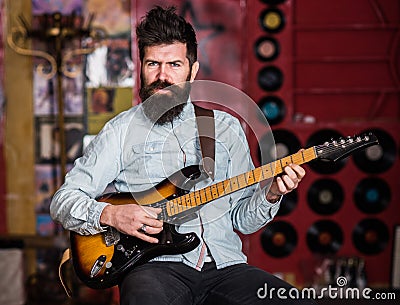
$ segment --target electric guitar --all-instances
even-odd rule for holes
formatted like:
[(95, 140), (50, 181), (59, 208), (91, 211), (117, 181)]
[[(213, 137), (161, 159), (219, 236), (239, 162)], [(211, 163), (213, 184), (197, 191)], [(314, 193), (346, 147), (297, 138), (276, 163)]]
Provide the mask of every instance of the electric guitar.
[(179, 234), (175, 229), (175, 225), (183, 223), (196, 216), (196, 211), (204, 205), (216, 199), (257, 183), (271, 178), (282, 173), (285, 166), (292, 164), (303, 164), (316, 159), (324, 159), (336, 161), (347, 156), (357, 150), (378, 144), (378, 140), (374, 134), (370, 133), (360, 136), (356, 136), (329, 142), (302, 150), (296, 153), (254, 169), (250, 171), (195, 191), (189, 192), (195, 184), (207, 177), (200, 166), (194, 165), (183, 168), (158, 184), (152, 189), (136, 193), (111, 193), (100, 196), (97, 200), (117, 205), (126, 204), (136, 204), (163, 208), (158, 218), (164, 221), (163, 230), (155, 236), (160, 242), (156, 244), (148, 243), (135, 237), (124, 234), (111, 227), (105, 232), (94, 235), (81, 235), (72, 231), (70, 232), (71, 254), (75, 272), (82, 282), (88, 286), (97, 289), (108, 288), (118, 284), (122, 277), (134, 267), (160, 255), (185, 253), (191, 251), (199, 245), (200, 241), (196, 233)]

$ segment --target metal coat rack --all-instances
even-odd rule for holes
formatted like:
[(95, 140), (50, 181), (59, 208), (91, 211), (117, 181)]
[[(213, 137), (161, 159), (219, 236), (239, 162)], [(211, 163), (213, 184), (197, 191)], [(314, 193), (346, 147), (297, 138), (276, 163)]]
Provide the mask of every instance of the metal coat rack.
[[(69, 61), (76, 56), (91, 54), (100, 44), (101, 41), (106, 38), (106, 32), (101, 28), (92, 26), (94, 15), (90, 15), (86, 24), (83, 17), (74, 13), (67, 15), (62, 15), (59, 11), (52, 14), (46, 14), (38, 16), (38, 26), (32, 28), (21, 14), (18, 18), (20, 25), (11, 28), (7, 41), (10, 47), (17, 53), (22, 55), (39, 57), (44, 59), (45, 63), (38, 64), (36, 68), (37, 72), (46, 79), (49, 80), (56, 76), (57, 80), (57, 94), (58, 120), (60, 155), (60, 182), (64, 182), (64, 177), (66, 173), (66, 165), (67, 161), (64, 112), (64, 98), (62, 88), (62, 75), (72, 78), (77, 77), (82, 71), (79, 69), (69, 69)], [(25, 47), (28, 41), (35, 39), (45, 43), (47, 50), (34, 49)], [(85, 41), (85, 47), (69, 50), (65, 48), (67, 42), (71, 43), (76, 40)]]

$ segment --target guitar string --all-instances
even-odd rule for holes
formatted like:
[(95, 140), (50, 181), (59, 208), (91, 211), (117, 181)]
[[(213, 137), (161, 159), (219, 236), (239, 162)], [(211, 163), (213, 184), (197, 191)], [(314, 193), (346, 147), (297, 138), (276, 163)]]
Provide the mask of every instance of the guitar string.
[[(225, 187), (223, 190), (223, 194), (221, 195), (218, 190), (218, 184), (223, 187), (225, 186), (224, 184), (228, 182), (230, 185), (234, 179), (241, 179), (246, 173), (241, 174), (239, 175), (220, 182), (214, 185), (217, 191), (217, 196), (215, 199), (212, 194), (210, 199), (205, 200), (201, 205), (209, 202), (231, 193), (248, 186), (273, 177), (274, 176), (267, 177), (262, 179), (260, 174), (257, 179), (255, 176), (254, 169), (249, 172), (252, 172), (254, 180), (254, 183), (248, 183), (246, 180), (245, 186), (240, 186), (236, 189), (231, 185), (231, 191), (225, 193)], [(197, 208), (200, 206), (198, 205), (194, 206), (180, 206), (181, 210), (183, 207), (184, 211), (179, 211), (179, 207), (175, 207), (178, 209), (177, 213), (173, 215), (178, 219), (182, 219), (187, 216), (183, 213), (190, 212), (193, 208)], [(203, 196), (207, 198), (206, 194), (207, 190), (213, 193), (211, 187), (213, 186), (209, 186), (197, 191), (199, 192), (204, 192)], [(184, 201), (191, 201), (191, 197), (187, 198), (195, 191), (189, 194), (181, 196), (189, 199)], [(161, 206), (166, 207), (169, 201), (160, 203)], [(300, 155), (300, 153), (297, 153), (293, 155)], [(270, 163), (271, 164), (278, 161), (275, 161)], [(278, 174), (282, 172), (282, 170), (280, 170)], [(241, 183), (237, 182), (238, 186)], [(268, 166), (269, 164), (264, 165)], [(172, 201), (175, 199), (171, 200)]]
[[(362, 144), (365, 140), (355, 142), (351, 142), (347, 140), (345, 143), (339, 143), (335, 146), (327, 145), (321, 144), (323, 145), (314, 146), (315, 149), (322, 149), (326, 152), (332, 152), (339, 149), (346, 148), (350, 147), (341, 147), (342, 145), (349, 144)], [(182, 219), (188, 215), (182, 215), (182, 213), (188, 212), (192, 209), (199, 206), (193, 206), (187, 207), (186, 205), (186, 209), (174, 215), (177, 219)], [(300, 153), (296, 153), (289, 156), (287, 156), (279, 160), (276, 160), (265, 165), (271, 165), (277, 161), (281, 161), (286, 158), (292, 158)], [(246, 173), (230, 178), (225, 181), (221, 181), (215, 185), (220, 184), (224, 185), (228, 180), (231, 181), (231, 179), (239, 177), (246, 174)], [(229, 194), (233, 192), (229, 192), (222, 195), (218, 194), (217, 198), (213, 198), (210, 200), (206, 200), (203, 204)], [(158, 202), (157, 206), (166, 208), (166, 204), (171, 201)], [(259, 177), (258, 179), (255, 179), (255, 183), (266, 180)], [(210, 189), (210, 186), (198, 191), (202, 192), (206, 192), (207, 189)], [(187, 198), (190, 194), (187, 194), (182, 196)], [(254, 169), (252, 171), (254, 176)], [(274, 176), (272, 176), (266, 179), (268, 179)], [(251, 184), (247, 184), (248, 187)], [(218, 191), (218, 187), (216, 186), (216, 187)], [(238, 188), (238, 190), (242, 188)], [(179, 139), (178, 142), (179, 144)], [(331, 144), (333, 143), (328, 143)]]

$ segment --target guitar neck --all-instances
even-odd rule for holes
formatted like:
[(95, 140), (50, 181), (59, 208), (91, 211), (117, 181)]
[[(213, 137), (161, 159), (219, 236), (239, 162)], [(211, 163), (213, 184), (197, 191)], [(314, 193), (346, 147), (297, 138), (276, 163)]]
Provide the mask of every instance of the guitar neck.
[(311, 161), (317, 158), (317, 155), (315, 147), (311, 147), (278, 160), (259, 167), (247, 172), (195, 191), (166, 202), (166, 213), (171, 217), (186, 212), (193, 208), (197, 208), (214, 200), (260, 182), (276, 176), (283, 172), (284, 167), (290, 164), (303, 164)]

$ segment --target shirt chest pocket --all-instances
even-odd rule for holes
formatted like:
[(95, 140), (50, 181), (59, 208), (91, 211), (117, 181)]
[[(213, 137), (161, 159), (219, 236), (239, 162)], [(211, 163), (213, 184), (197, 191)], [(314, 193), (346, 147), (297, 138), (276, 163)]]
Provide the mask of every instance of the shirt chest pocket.
[[(230, 161), (230, 156), (229, 151), (226, 145), (223, 143), (217, 140), (216, 142), (215, 140), (215, 159), (216, 157), (215, 166), (216, 166), (215, 171), (216, 179), (219, 180), (223, 180), (229, 178), (230, 178), (228, 172), (228, 168)], [(199, 142), (197, 141), (195, 145), (199, 155), (201, 154), (201, 150)]]
[[(177, 152), (167, 143), (163, 141), (156, 141), (152, 142), (147, 142), (143, 144), (137, 144), (132, 146), (132, 150), (131, 171), (142, 177), (157, 178), (162, 178), (166, 177), (172, 173), (176, 167), (176, 156)], [(175, 164), (173, 161), (175, 158)]]

